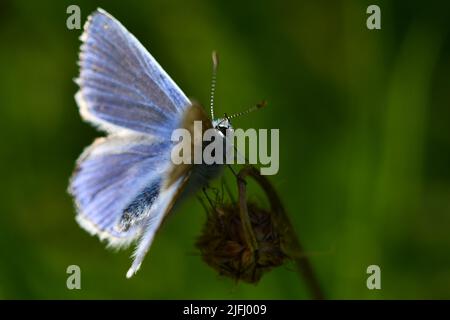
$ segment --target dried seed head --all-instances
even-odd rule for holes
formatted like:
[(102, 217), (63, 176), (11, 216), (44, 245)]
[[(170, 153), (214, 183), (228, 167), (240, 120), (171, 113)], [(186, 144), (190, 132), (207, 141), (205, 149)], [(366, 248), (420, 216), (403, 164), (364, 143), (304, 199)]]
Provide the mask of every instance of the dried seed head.
[(263, 209), (252, 203), (248, 203), (248, 214), (258, 246), (258, 250), (254, 252), (247, 244), (240, 216), (239, 204), (235, 203), (229, 203), (211, 210), (201, 235), (196, 244), (197, 247), (201, 252), (203, 260), (210, 266), (219, 272), (219, 274), (233, 279), (237, 281), (241, 280), (250, 283), (257, 283), (261, 278), (264, 273), (275, 267), (282, 265), (287, 257), (280, 245), (280, 235), (274, 226), (272, 214), (270, 211)]

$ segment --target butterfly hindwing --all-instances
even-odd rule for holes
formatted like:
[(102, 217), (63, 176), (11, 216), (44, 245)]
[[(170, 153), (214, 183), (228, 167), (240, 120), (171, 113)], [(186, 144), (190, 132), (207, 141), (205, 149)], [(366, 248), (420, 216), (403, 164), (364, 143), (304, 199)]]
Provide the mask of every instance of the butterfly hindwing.
[(80, 55), (80, 74), (77, 80), (80, 88), (76, 96), (81, 115), (88, 121), (109, 132), (116, 132), (126, 129), (165, 138), (170, 137), (171, 132), (179, 124), (184, 110), (191, 104), (189, 100), (150, 54), (131, 33), (127, 31), (123, 25), (103, 10), (99, 9), (89, 17), (83, 34), (81, 38), (83, 42)]
[(131, 134), (129, 135), (114, 135), (104, 138), (97, 139), (81, 156), (77, 163), (77, 167), (70, 183), (69, 191), (74, 197), (78, 211), (77, 220), (88, 232), (108, 241), (111, 246), (119, 246), (128, 244), (139, 237), (146, 227), (144, 222), (149, 214), (153, 204), (159, 196), (164, 183), (164, 177), (170, 165), (170, 142), (156, 141), (144, 135)]

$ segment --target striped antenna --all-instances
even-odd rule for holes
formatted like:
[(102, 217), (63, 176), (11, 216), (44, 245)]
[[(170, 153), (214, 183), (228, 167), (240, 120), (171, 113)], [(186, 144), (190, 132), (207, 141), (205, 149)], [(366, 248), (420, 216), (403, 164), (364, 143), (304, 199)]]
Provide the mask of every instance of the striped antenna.
[(235, 118), (249, 113), (260, 109), (266, 106), (267, 105), (266, 101), (261, 101), (261, 102), (250, 108), (249, 109), (242, 112), (237, 113), (230, 116), (225, 117), (229, 120), (233, 118)]
[(215, 94), (216, 78), (217, 69), (219, 61), (218, 59), (218, 55), (216, 51), (213, 51), (212, 54), (213, 67), (211, 85), (210, 105), (211, 119), (212, 120), (214, 120), (214, 98)]

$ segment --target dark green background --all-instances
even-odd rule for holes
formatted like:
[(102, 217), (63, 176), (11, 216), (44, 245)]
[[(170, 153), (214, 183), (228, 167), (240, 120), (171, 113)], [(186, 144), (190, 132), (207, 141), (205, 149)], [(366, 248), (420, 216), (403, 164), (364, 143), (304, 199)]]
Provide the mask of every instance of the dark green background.
[[(240, 111), (262, 99), (269, 100), (269, 108), (234, 121), (236, 127), (280, 128), (281, 164), (279, 174), (270, 178), (280, 193), (329, 298), (450, 298), (450, 33), (450, 6), (445, 1), (206, 1), (129, 1), (81, 1), (82, 21), (98, 6), (103, 7), (124, 24), (149, 50), (187, 95), (207, 105), (209, 92), (212, 49), (217, 49), (221, 55), (216, 104), (218, 113)], [(66, 7), (77, 1), (0, 1), (0, 171), (0, 298), (253, 298), (308, 298), (309, 294), (290, 263), (266, 275), (258, 285), (236, 284), (220, 277), (203, 263), (193, 245), (206, 216), (195, 199), (189, 201), (164, 225), (139, 273), (131, 280), (124, 279), (132, 249), (115, 253), (77, 226), (72, 201), (65, 191), (75, 160), (81, 152), (99, 133), (81, 121), (73, 96), (77, 89), (72, 80), (78, 73), (76, 65), (80, 31), (66, 29)], [(369, 4), (379, 4), (382, 11), (382, 30), (371, 31), (366, 28), (366, 9)], [(366, 267), (372, 264), (380, 265), (382, 273), (382, 290), (369, 291), (366, 287)], [(66, 267), (73, 263), (82, 268), (82, 289), (71, 291), (66, 288)]]

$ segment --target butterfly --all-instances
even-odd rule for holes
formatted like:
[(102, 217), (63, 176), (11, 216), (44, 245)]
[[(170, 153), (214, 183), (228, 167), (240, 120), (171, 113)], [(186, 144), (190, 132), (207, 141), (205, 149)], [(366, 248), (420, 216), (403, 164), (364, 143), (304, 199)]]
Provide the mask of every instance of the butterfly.
[(104, 10), (98, 9), (87, 19), (81, 39), (82, 45), (79, 59), (80, 73), (76, 81), (80, 88), (75, 97), (82, 118), (106, 133), (105, 137), (97, 138), (79, 157), (68, 189), (74, 200), (77, 212), (76, 219), (80, 226), (90, 233), (107, 242), (110, 247), (121, 248), (137, 242), (133, 263), (127, 273), (127, 279), (137, 272), (159, 228), (176, 203), (218, 175), (223, 164), (174, 165), (171, 160), (171, 151), (175, 142), (170, 141), (173, 130), (180, 127), (192, 130), (194, 120), (201, 121), (205, 128), (214, 128), (222, 134), (227, 130), (232, 130), (229, 118), (210, 120), (202, 107), (188, 98), (137, 39), (118, 21)]

